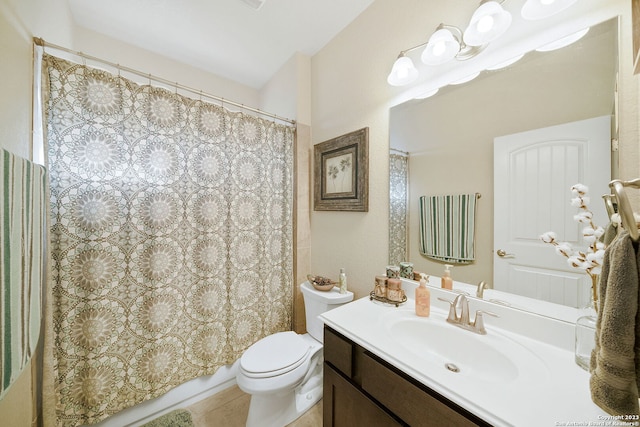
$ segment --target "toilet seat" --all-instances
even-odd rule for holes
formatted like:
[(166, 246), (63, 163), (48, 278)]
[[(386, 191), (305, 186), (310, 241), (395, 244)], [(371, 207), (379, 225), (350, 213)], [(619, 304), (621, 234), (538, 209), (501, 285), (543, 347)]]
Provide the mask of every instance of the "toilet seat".
[(265, 378), (279, 376), (291, 371), (302, 365), (306, 361), (311, 350), (310, 346), (296, 333), (292, 331), (286, 331), (273, 334), (263, 338), (251, 346), (245, 351), (240, 360), (240, 367), (245, 376), (252, 378)]

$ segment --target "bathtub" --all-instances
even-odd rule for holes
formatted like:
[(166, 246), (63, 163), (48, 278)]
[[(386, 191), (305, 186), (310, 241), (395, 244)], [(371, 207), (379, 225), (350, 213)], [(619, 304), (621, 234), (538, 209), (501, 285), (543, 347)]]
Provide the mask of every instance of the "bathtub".
[(238, 361), (233, 364), (220, 367), (214, 375), (196, 378), (178, 386), (163, 395), (123, 410), (100, 422), (91, 427), (138, 427), (160, 416), (179, 408), (185, 408), (199, 401), (209, 397), (223, 390), (236, 384), (236, 377)]

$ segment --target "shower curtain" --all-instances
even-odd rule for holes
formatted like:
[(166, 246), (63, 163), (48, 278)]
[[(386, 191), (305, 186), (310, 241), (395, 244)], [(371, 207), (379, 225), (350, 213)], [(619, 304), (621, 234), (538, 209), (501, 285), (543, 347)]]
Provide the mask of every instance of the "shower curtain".
[(389, 168), (389, 232), (389, 264), (398, 266), (400, 262), (408, 261), (407, 246), (408, 194), (408, 157), (404, 155), (390, 153)]
[(190, 379), (214, 373), (218, 367), (235, 361), (249, 345), (268, 334), (290, 329), (292, 312), (293, 258), (293, 165), (294, 129), (153, 86), (137, 84), (120, 76), (46, 55), (43, 62), (44, 85), (49, 85), (46, 103), (48, 158), (51, 183), (52, 329), (48, 342), (52, 342), (57, 424), (67, 426), (95, 423), (125, 408), (157, 396)]

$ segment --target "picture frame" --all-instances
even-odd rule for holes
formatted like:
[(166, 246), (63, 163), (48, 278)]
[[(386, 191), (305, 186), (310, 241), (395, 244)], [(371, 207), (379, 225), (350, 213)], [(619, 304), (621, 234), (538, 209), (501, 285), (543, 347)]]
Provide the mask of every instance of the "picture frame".
[(314, 145), (314, 211), (354, 211), (367, 212), (369, 191), (368, 178), (368, 142), (369, 128), (366, 127), (318, 144)]

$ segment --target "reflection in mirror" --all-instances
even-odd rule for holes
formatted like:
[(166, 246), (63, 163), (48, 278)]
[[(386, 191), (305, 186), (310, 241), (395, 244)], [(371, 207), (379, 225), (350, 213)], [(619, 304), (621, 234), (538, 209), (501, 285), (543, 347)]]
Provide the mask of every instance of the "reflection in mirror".
[(389, 181), (390, 185), (389, 200), (390, 211), (389, 220), (389, 261), (390, 265), (398, 265), (402, 262), (408, 259), (407, 247), (408, 207), (408, 153), (395, 149), (391, 149), (389, 164)]
[[(494, 138), (506, 135), (604, 116), (615, 116), (618, 21), (613, 19), (591, 28), (584, 37), (572, 45), (553, 51), (528, 53), (519, 61), (503, 69), (486, 71), (469, 83), (441, 88), (437, 94), (427, 99), (410, 101), (392, 108), (390, 114), (390, 173), (395, 174), (406, 171), (405, 185), (396, 185), (403, 180), (396, 175), (390, 176), (390, 263), (397, 263), (404, 250), (404, 259), (414, 263), (414, 269), (438, 276), (444, 271), (444, 264), (426, 258), (419, 253), (418, 198), (424, 195), (481, 193), (476, 220), (476, 262), (453, 269), (453, 280), (474, 284), (485, 281), (493, 285), (494, 235), (494, 169)], [(592, 194), (592, 210), (603, 218), (607, 218), (600, 194)], [(579, 226), (569, 217), (565, 229), (555, 229), (559, 236)], [(550, 294), (540, 293), (526, 296), (556, 302)], [(569, 203), (570, 189), (552, 189), (563, 193), (562, 203)], [(548, 248), (555, 262), (565, 266), (565, 260)], [(398, 224), (406, 223), (406, 246), (399, 235), (404, 230)], [(531, 206), (531, 208), (553, 211), (554, 206)], [(404, 211), (398, 207), (402, 199), (409, 200)], [(552, 225), (540, 226), (539, 234), (550, 230)], [(616, 135), (616, 120), (612, 120), (611, 135)], [(612, 174), (616, 176), (616, 156), (612, 162)], [(506, 221), (524, 220), (507, 217)]]

